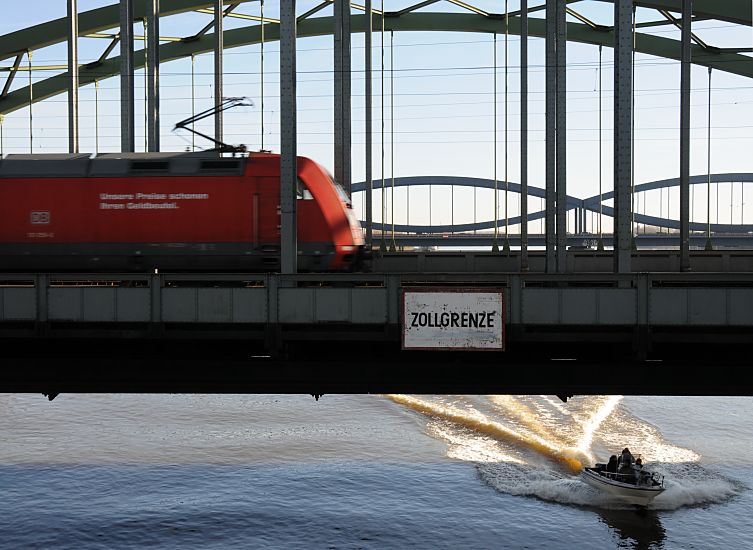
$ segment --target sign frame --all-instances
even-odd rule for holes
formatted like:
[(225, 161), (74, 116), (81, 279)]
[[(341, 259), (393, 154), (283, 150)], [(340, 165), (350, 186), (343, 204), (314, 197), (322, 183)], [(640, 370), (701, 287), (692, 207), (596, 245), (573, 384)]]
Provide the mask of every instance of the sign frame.
[[(431, 286), (412, 287), (401, 287), (400, 321), (401, 337), (401, 349), (405, 351), (446, 351), (450, 352), (463, 351), (502, 352), (506, 351), (506, 314), (507, 306), (505, 298), (505, 287), (473, 287), (467, 288)], [(438, 347), (434, 346), (426, 347), (405, 347), (405, 303), (406, 293), (413, 293), (481, 293), (498, 294), (500, 297), (501, 307), (500, 340), (502, 344), (501, 348), (482, 347), (484, 348), (472, 347)]]

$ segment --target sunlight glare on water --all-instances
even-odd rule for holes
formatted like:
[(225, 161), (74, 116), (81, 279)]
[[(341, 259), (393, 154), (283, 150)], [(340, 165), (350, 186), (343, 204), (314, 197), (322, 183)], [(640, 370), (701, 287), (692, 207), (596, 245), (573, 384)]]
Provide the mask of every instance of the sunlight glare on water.
[(577, 472), (582, 468), (582, 464), (574, 455), (570, 449), (560, 447), (554, 442), (546, 440), (540, 436), (518, 432), (501, 423), (491, 419), (477, 411), (463, 411), (455, 407), (440, 404), (404, 395), (388, 395), (390, 399), (415, 411), (445, 420), (467, 428), (473, 431), (491, 436), (503, 441), (529, 448), (543, 456), (547, 457), (568, 468), (573, 472)]
[(589, 419), (583, 423), (583, 434), (579, 443), (577, 449), (587, 456), (593, 461), (593, 456), (591, 452), (591, 448), (593, 440), (594, 433), (611, 414), (622, 399), (622, 396), (609, 396)]
[(666, 491), (650, 506), (655, 509), (674, 509), (684, 506), (723, 501), (738, 493), (742, 488), (733, 481), (700, 465), (698, 453), (665, 440), (657, 428), (631, 414), (622, 404), (623, 396), (593, 396), (570, 399), (567, 410), (549, 398), (529, 396), (431, 396), (387, 395), (390, 400), (426, 417), (428, 434), (447, 443), (447, 457), (475, 463), (482, 481), (503, 493), (529, 496), (569, 504), (586, 505), (609, 509), (627, 507), (622, 502), (585, 484), (577, 475), (584, 465), (603, 460), (627, 446), (635, 453), (641, 455), (654, 471), (667, 477)]

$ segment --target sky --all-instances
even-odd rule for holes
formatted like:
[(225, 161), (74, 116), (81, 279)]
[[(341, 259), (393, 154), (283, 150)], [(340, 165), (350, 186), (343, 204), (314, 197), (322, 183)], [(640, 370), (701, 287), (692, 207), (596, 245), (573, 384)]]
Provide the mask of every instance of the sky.
[[(374, 178), (382, 176), (381, 116), (385, 115), (384, 176), (452, 175), (519, 180), (519, 36), (508, 36), (508, 97), (504, 93), (505, 40), (502, 22), (497, 40), (497, 94), (496, 171), (495, 164), (493, 35), (478, 33), (399, 32), (385, 42), (385, 95), (382, 101), (380, 36), (374, 35)], [(567, 176), (568, 194), (585, 198), (612, 189), (612, 49), (603, 47), (600, 71), (598, 46), (569, 42), (568, 46), (567, 89), (568, 128)], [(679, 176), (679, 62), (637, 54), (635, 69), (635, 182), (639, 183)], [(298, 151), (333, 170), (332, 37), (317, 37), (298, 40)], [(711, 172), (753, 172), (753, 80), (714, 70), (712, 85)], [(395, 211), (386, 191), (386, 220), (398, 223), (464, 223), (492, 219), (495, 199), (492, 190), (465, 191), (436, 186), (433, 190), (429, 209), (429, 189), (395, 190)], [(225, 114), (225, 140), (257, 149), (261, 146), (260, 47), (255, 45), (225, 51), (225, 96), (249, 96), (256, 105)], [(117, 152), (120, 147), (118, 77), (81, 88), (81, 151)], [(172, 127), (192, 113), (192, 62), (188, 59), (165, 63), (161, 68), (161, 139), (163, 151), (209, 146)], [(544, 40), (529, 39), (529, 184), (544, 187)], [(33, 152), (67, 152), (67, 99), (64, 93), (33, 106)], [(708, 72), (705, 67), (692, 67), (691, 174), (707, 173)], [(364, 52), (362, 35), (352, 36), (353, 182), (364, 180)], [(264, 147), (279, 152), (278, 43), (265, 44)], [(712, 188), (712, 222), (753, 222), (753, 189), (725, 184)], [(17, 2), (9, 3), (0, 22), (0, 35), (65, 16), (66, 0), (34, 0), (34, 11)], [(692, 29), (706, 42), (718, 47), (753, 47), (752, 28), (720, 22), (696, 21)], [(29, 153), (29, 108), (25, 108), (4, 117), (2, 146), (4, 153)], [(193, 109), (198, 112), (213, 105), (212, 54), (196, 56), (193, 69)], [(637, 211), (678, 217), (679, 192), (654, 191), (637, 196)], [(161, 20), (161, 36), (189, 36), (211, 20), (212, 15), (189, 13)], [(591, 0), (568, 4), (597, 23), (612, 25), (612, 5)], [(33, 52), (33, 66), (65, 64), (67, 46), (63, 43)], [(96, 59), (108, 44), (105, 39), (81, 38), (79, 45), (81, 63)], [(136, 145), (143, 150), (143, 75), (137, 72)], [(692, 219), (706, 221), (705, 189), (695, 188)], [(504, 12), (505, 1), (474, 0), (474, 5), (490, 12)], [(668, 26), (642, 29), (658, 36), (679, 39), (679, 32)], [(110, 4), (115, 0), (79, 0), (79, 12)], [(442, 1), (424, 10), (462, 13), (463, 9)], [(639, 7), (637, 22), (659, 20), (659, 13)], [(237, 13), (259, 14), (258, 1), (237, 7)], [(34, 70), (31, 81), (39, 82), (61, 71)], [(266, 0), (265, 15), (278, 17), (278, 0)], [(390, 12), (415, 3), (402, 0), (385, 0)], [(508, 215), (518, 213), (519, 197), (510, 193)], [(602, 83), (602, 136), (599, 140), (599, 76)], [(313, 0), (298, 0), (299, 14), (319, 3)], [(382, 192), (375, 192), (375, 220), (380, 218)], [(246, 20), (226, 19), (226, 30), (248, 24)], [(22, 73), (10, 89), (28, 85), (28, 73)], [(354, 208), (363, 214), (363, 195), (354, 197)], [(505, 193), (500, 193), (498, 216), (504, 217)], [(539, 210), (539, 199), (529, 199), (529, 210)], [(509, 10), (519, 9), (518, 0), (508, 2)], [(332, 15), (329, 7), (313, 17)], [(201, 127), (211, 133), (212, 120)], [(13, 59), (5, 59), (0, 66), (9, 66)], [(538, 233), (538, 221), (529, 230)], [(139, 23), (134, 33), (143, 34)]]

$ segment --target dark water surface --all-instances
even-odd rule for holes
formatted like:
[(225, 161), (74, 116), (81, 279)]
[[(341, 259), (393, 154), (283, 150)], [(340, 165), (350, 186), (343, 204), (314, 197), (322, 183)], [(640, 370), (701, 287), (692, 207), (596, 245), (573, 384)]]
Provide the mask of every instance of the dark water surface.
[[(142, 396), (62, 395), (51, 403), (36, 395), (0, 395), (0, 548), (461, 548), (753, 548), (753, 401), (742, 398), (577, 397), (565, 405), (548, 396), (326, 396), (318, 402), (303, 396)], [(648, 510), (633, 509), (586, 486), (576, 474), (577, 464), (601, 460), (627, 444), (667, 478), (667, 490)]]

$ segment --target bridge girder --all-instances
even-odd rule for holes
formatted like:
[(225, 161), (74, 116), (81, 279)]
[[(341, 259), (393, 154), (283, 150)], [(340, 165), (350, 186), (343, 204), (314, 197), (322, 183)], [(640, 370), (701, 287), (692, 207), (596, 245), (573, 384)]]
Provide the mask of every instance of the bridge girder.
[[(499, 32), (502, 24), (498, 15), (484, 15), (473, 13), (412, 12), (399, 15), (385, 13), (385, 30), (399, 32), (463, 32), (492, 33)], [(64, 18), (0, 37), (0, 60), (20, 53), (64, 41)], [(753, 79), (753, 58), (737, 53), (722, 51), (693, 44), (692, 58), (695, 64)], [(213, 33), (160, 45), (160, 58), (162, 63), (212, 51), (214, 42)], [(680, 41), (641, 33), (637, 33), (635, 50), (640, 53), (677, 60), (681, 58)], [(611, 47), (613, 43), (613, 30), (609, 27), (594, 27), (581, 23), (567, 23), (568, 41)], [(745, 15), (742, 0), (732, 0), (723, 13), (716, 2), (697, 0), (697, 14), (721, 20), (751, 25), (751, 19)], [(117, 5), (80, 13), (79, 28), (82, 35), (113, 28), (117, 23)], [(111, 58), (81, 66), (79, 80), (81, 86), (117, 75), (120, 67), (120, 57)], [(261, 37), (261, 24), (224, 31), (225, 48), (231, 48), (259, 44)], [(68, 72), (51, 77), (34, 84), (34, 103), (67, 91)], [(333, 32), (333, 17), (320, 17), (301, 20), (298, 25), (298, 38), (325, 36)], [(22, 87), (0, 99), (0, 114), (6, 114), (28, 106), (29, 87)], [(212, 2), (193, 0), (163, 0), (161, 14), (168, 15), (199, 9)], [(679, 10), (681, 1), (677, 0), (635, 2), (640, 6)], [(545, 37), (545, 19), (529, 19), (529, 36)], [(265, 28), (265, 41), (279, 41), (279, 23), (266, 23)], [(354, 33), (365, 32), (366, 15), (353, 15), (351, 27)], [(511, 16), (509, 34), (520, 34), (520, 19), (516, 16)], [(144, 49), (134, 54), (134, 68), (144, 68)], [(244, 3), (252, 0), (237, 0)]]

